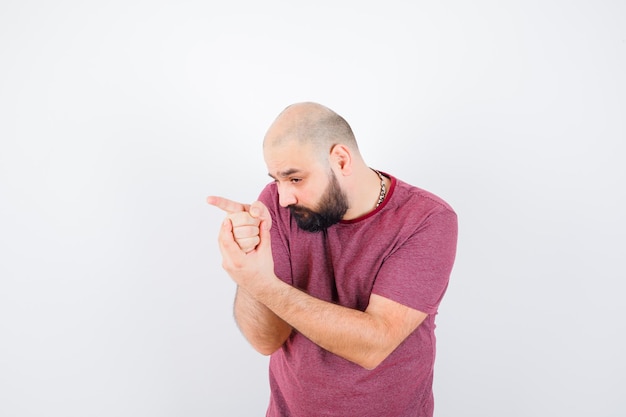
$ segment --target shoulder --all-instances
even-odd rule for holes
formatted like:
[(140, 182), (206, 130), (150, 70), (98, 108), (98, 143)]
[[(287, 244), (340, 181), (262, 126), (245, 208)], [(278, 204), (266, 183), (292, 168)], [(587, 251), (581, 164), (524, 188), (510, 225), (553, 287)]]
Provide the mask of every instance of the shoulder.
[[(378, 217), (377, 228), (395, 242), (394, 248), (398, 249), (407, 243), (416, 240), (421, 241), (425, 239), (431, 242), (441, 239), (448, 241), (451, 245), (457, 240), (458, 230), (458, 221), (456, 213), (446, 201), (437, 195), (427, 190), (407, 183), (398, 179), (394, 179), (395, 185), (393, 192), (385, 206)], [(423, 245), (427, 243), (419, 243)]]
[(452, 207), (442, 198), (432, 192), (405, 182), (399, 179), (392, 177), (392, 192), (385, 210), (403, 218), (416, 220), (421, 219), (422, 221), (431, 216), (439, 214), (447, 217), (456, 219), (456, 213)]

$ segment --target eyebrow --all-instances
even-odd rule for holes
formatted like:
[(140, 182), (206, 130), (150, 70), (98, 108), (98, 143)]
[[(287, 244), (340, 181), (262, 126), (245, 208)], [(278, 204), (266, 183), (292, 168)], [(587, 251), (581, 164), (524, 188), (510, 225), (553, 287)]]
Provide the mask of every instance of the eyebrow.
[[(277, 173), (278, 176), (282, 178), (284, 178), (290, 176), (294, 174), (297, 174), (302, 172), (300, 169), (292, 168), (285, 170)], [(276, 179), (271, 173), (268, 173), (268, 174), (271, 178)]]

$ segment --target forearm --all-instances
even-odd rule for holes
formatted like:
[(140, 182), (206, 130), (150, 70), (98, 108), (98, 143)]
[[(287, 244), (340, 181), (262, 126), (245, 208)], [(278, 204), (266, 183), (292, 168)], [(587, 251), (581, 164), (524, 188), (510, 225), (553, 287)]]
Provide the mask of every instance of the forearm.
[(287, 284), (277, 278), (273, 283), (262, 290), (255, 293), (256, 298), (303, 335), (319, 346), (337, 355), (368, 369), (374, 368), (397, 346), (389, 344), (388, 328), (384, 321), (365, 312), (344, 307), (315, 298)]
[(238, 287), (235, 299), (234, 308), (235, 319), (241, 331), (253, 347), (259, 352), (265, 355), (269, 355), (279, 348), (289, 336), (292, 330), (291, 326), (284, 321), (268, 308), (253, 298), (244, 290)]

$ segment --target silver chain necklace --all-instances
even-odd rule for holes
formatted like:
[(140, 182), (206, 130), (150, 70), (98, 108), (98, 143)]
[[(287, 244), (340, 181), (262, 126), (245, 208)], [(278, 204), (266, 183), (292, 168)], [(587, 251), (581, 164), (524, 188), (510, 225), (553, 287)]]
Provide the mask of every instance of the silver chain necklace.
[(381, 181), (381, 186), (379, 198), (377, 204), (376, 203), (376, 207), (377, 209), (384, 200), (386, 195), (386, 187), (383, 175), (378, 171), (374, 170), (378, 175)]

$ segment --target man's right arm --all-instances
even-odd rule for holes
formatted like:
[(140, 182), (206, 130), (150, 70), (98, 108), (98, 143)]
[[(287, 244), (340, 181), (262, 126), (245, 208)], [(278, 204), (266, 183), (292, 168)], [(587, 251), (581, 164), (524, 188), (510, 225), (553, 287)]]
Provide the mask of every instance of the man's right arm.
[(238, 287), (235, 299), (234, 312), (236, 321), (241, 331), (252, 346), (260, 353), (264, 355), (269, 355), (281, 347), (290, 335), (293, 328), (264, 305), (257, 301), (244, 290)]
[[(257, 301), (238, 286), (234, 306), (234, 314), (238, 327), (252, 346), (261, 354), (268, 355), (279, 349), (292, 332), (292, 327), (265, 306)], [(260, 219), (253, 216), (254, 211), (251, 206), (214, 196), (207, 197), (207, 202), (227, 212), (233, 226), (235, 239), (242, 250), (247, 253), (253, 251), (259, 241), (259, 227)], [(271, 218), (267, 220), (271, 222)]]

